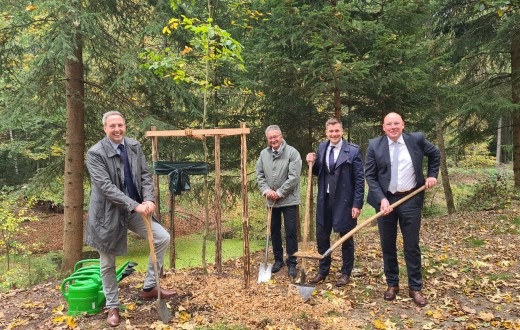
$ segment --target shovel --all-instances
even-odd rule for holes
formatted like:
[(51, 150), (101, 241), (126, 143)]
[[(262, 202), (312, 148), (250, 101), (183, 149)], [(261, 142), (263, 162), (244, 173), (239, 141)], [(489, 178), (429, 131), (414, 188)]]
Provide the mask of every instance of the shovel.
[(272, 213), (272, 209), (274, 205), (273, 201), (273, 205), (269, 206), (269, 203), (266, 198), (268, 210), (267, 222), (266, 239), (266, 244), (264, 262), (259, 265), (259, 273), (257, 282), (260, 283), (264, 282), (268, 282), (271, 278), (272, 270), (272, 264), (268, 264), (268, 253), (270, 236), (270, 232)]
[[(312, 170), (313, 166), (313, 162), (308, 162), (309, 166), (308, 173), (308, 181), (305, 214), (304, 227), (302, 247), (304, 251), (307, 249), (307, 245), (309, 226), (310, 219), (311, 213), (311, 207), (310, 205), (312, 193), (312, 177), (313, 175)], [(295, 284), (298, 291), (304, 302), (308, 301), (316, 287), (306, 283), (306, 258), (302, 258), (301, 269), (301, 273), (300, 280), (299, 284)]]
[[(352, 236), (357, 232), (368, 225), (375, 220), (384, 215), (384, 211), (380, 211), (366, 220), (362, 223), (358, 225), (353, 229), (343, 236), (337, 241), (322, 255), (316, 252), (312, 252), (299, 251), (292, 255), (298, 257), (312, 259), (321, 259), (326, 257), (330, 255), (333, 251), (335, 249)], [(419, 193), (425, 190), (426, 186), (423, 186), (390, 205), (394, 209), (403, 203)]]
[(143, 220), (146, 225), (147, 229), (148, 240), (150, 249), (150, 253), (154, 269), (156, 285), (158, 296), (156, 303), (156, 308), (159, 314), (160, 318), (163, 323), (168, 323), (172, 318), (171, 312), (167, 306), (165, 301), (161, 299), (160, 276), (158, 270), (157, 259), (155, 251), (152, 228), (151, 225), (151, 220), (144, 215), (142, 215)]

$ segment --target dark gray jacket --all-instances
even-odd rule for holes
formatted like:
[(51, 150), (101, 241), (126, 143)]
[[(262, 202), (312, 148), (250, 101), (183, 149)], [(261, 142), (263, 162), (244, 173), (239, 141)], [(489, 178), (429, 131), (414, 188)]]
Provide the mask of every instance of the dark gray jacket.
[[(91, 180), (91, 192), (86, 231), (85, 243), (99, 251), (117, 255), (127, 255), (127, 225), (129, 216), (138, 203), (126, 195), (124, 191), (124, 167), (122, 159), (115, 151), (107, 136), (88, 150), (87, 157), (87, 167)], [(134, 183), (143, 201), (154, 201), (154, 192), (152, 178), (139, 142), (133, 139), (124, 137), (124, 139), (129, 161), (131, 165)]]

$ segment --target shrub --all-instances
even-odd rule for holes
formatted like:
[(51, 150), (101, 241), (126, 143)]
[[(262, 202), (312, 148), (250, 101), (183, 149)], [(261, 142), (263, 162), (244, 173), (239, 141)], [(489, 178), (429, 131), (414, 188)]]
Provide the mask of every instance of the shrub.
[(478, 211), (479, 210), (492, 210), (503, 209), (507, 207), (511, 204), (511, 200), (514, 198), (514, 188), (509, 182), (509, 184), (504, 176), (500, 174), (494, 174), (486, 179), (477, 181), (474, 187), (473, 193), (462, 199), (460, 203), (459, 209), (464, 210)]

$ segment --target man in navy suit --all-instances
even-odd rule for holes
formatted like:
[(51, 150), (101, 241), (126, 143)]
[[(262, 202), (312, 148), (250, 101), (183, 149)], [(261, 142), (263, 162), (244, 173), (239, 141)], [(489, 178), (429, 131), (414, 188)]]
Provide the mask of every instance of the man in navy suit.
[[(343, 236), (357, 225), (357, 219), (363, 206), (364, 194), (364, 175), (361, 154), (358, 146), (347, 142), (343, 139), (343, 132), (342, 123), (333, 117), (325, 123), (327, 140), (320, 144), (316, 153), (309, 153), (306, 157), (306, 161), (315, 163), (313, 167), (313, 174), (318, 177), (318, 189), (316, 219), (316, 235), (318, 251), (322, 255), (330, 246), (330, 237), (333, 230)], [(349, 283), (354, 263), (354, 241), (352, 237), (342, 243), (342, 262), (341, 275), (335, 285), (341, 287)], [(331, 262), (331, 256), (320, 259), (318, 274), (308, 282), (314, 284), (324, 281), (329, 273)]]
[[(384, 211), (384, 215), (378, 220), (378, 225), (383, 255), (385, 277), (388, 287), (384, 294), (384, 299), (388, 301), (394, 300), (399, 291), (399, 269), (396, 244), (397, 234), (397, 226), (399, 225), (403, 237), (404, 255), (407, 269), (409, 294), (415, 304), (421, 307), (426, 306), (427, 301), (421, 292), (423, 284), (421, 270), (421, 253), (419, 245), (419, 235), (421, 223), (421, 213), (424, 200), (424, 191), (418, 194), (395, 209), (390, 208), (392, 204), (423, 185), (428, 189), (436, 185), (440, 162), (440, 154), (438, 149), (425, 138), (424, 134), (419, 132), (409, 133), (403, 133), (405, 126), (402, 117), (396, 113), (390, 113), (385, 116), (382, 126), (385, 135), (369, 140), (365, 164), (365, 170), (366, 180), (369, 187), (368, 203), (375, 208), (377, 212)], [(426, 180), (423, 173), (423, 157), (428, 157)]]

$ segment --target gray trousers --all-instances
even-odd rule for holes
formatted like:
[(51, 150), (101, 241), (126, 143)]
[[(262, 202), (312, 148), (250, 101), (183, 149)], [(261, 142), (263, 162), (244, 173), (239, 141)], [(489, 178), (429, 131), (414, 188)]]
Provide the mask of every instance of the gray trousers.
[[(116, 308), (120, 306), (118, 295), (118, 284), (116, 276), (116, 255), (105, 253), (99, 251), (100, 257), (100, 268), (101, 276), (104, 292), (106, 299), (106, 308)], [(155, 221), (151, 221), (155, 249), (158, 265), (158, 270), (160, 270), (163, 264), (165, 254), (170, 242), (170, 236), (163, 226)], [(140, 214), (136, 212), (129, 217), (129, 223), (128, 228), (142, 238), (147, 239), (147, 231), (146, 226)], [(143, 288), (152, 288), (156, 286), (154, 268), (150, 255), (144, 281)]]

